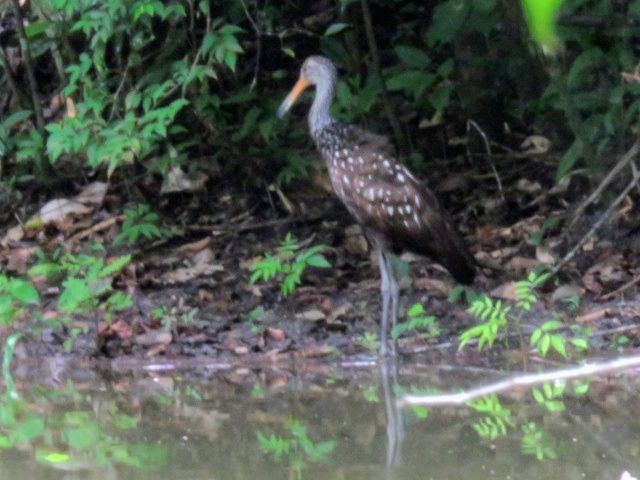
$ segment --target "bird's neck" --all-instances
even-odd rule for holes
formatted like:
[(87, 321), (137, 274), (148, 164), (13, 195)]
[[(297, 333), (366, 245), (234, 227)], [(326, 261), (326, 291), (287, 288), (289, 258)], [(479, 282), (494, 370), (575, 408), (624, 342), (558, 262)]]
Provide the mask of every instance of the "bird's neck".
[(314, 100), (308, 116), (308, 120), (311, 136), (315, 139), (322, 129), (334, 122), (334, 120), (330, 113), (330, 107), (333, 99), (335, 82), (333, 79), (319, 83), (316, 86), (316, 92)]

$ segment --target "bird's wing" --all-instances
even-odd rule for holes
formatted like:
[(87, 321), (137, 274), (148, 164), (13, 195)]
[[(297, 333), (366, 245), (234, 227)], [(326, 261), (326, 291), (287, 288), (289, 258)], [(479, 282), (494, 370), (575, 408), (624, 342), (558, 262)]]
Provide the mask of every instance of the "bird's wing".
[(474, 262), (452, 220), (433, 193), (418, 181), (405, 166), (388, 157), (381, 157), (376, 153), (375, 161), (366, 162), (367, 168), (360, 173), (364, 183), (363, 188), (350, 190), (352, 210), (354, 214), (373, 237), (386, 244), (388, 248), (400, 251), (407, 250), (430, 257), (441, 263), (460, 281), (467, 283), (473, 278)]
[(345, 125), (345, 141), (352, 145), (357, 145), (360, 150), (378, 153), (391, 157), (395, 157), (395, 149), (386, 136), (372, 133), (356, 126), (352, 125)]

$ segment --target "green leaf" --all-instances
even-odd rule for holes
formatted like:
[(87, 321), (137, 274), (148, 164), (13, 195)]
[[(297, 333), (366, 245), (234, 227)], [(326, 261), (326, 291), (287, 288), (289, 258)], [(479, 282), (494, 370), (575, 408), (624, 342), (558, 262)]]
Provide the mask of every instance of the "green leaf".
[(556, 173), (556, 182), (558, 182), (571, 170), (582, 155), (584, 148), (582, 141), (580, 139), (576, 139), (571, 146), (565, 153), (562, 157), (558, 165)]
[(439, 43), (446, 43), (454, 39), (458, 31), (462, 26), (467, 16), (469, 6), (467, 0), (450, 0), (439, 3), (434, 10), (432, 25), (428, 30), (426, 36), (429, 46), (432, 47)]
[(544, 322), (540, 328), (544, 331), (551, 331), (556, 330), (563, 325), (562, 324), (561, 322), (556, 320), (551, 320), (551, 321)]
[(449, 105), (450, 97), (452, 90), (452, 85), (447, 82), (442, 82), (428, 95), (428, 99), (431, 104), (436, 111), (442, 111)]
[(534, 398), (538, 403), (542, 404), (546, 401), (545, 400), (544, 396), (541, 391), (536, 388), (532, 388), (532, 390), (531, 391)]
[(588, 346), (588, 342), (585, 339), (581, 338), (576, 338), (571, 340), (572, 345), (577, 349), (580, 350), (587, 350)]
[(64, 289), (58, 300), (58, 305), (61, 311), (66, 312), (75, 312), (82, 307), (85, 302), (92, 298), (92, 293), (85, 279), (71, 277), (63, 282)]
[(350, 26), (349, 24), (345, 23), (341, 23), (337, 22), (339, 23), (334, 23), (328, 27), (326, 31), (324, 32), (324, 36), (330, 36), (338, 33), (344, 30)]
[(138, 417), (131, 416), (124, 414), (120, 414), (117, 418), (115, 424), (117, 428), (122, 429), (130, 429), (135, 428), (138, 424)]
[(420, 419), (424, 419), (428, 417), (429, 411), (427, 408), (420, 406), (415, 405), (411, 408), (415, 416)]
[(9, 291), (13, 297), (24, 305), (34, 305), (40, 302), (39, 294), (33, 285), (26, 281), (19, 279), (13, 279), (9, 284)]
[(427, 67), (431, 60), (424, 50), (405, 45), (398, 45), (394, 47), (394, 51), (403, 62), (409, 66), (416, 69), (423, 69)]
[(533, 38), (542, 46), (543, 50), (550, 53), (554, 51), (557, 46), (558, 41), (555, 29), (556, 18), (560, 8), (564, 0), (520, 0), (524, 11), (524, 15)]
[(100, 430), (99, 426), (93, 423), (88, 424), (75, 428), (68, 428), (62, 431), (65, 439), (72, 448), (79, 450), (83, 450), (93, 446), (100, 440)]
[(530, 345), (536, 345), (540, 339), (542, 334), (542, 330), (540, 329), (536, 329), (532, 334), (530, 340)]
[(48, 27), (52, 25), (52, 22), (46, 21), (37, 21), (27, 25), (25, 28), (25, 32), (28, 38), (31, 39), (38, 36), (44, 32)]
[(14, 442), (8, 437), (3, 435), (0, 435), (0, 449), (6, 449), (11, 448), (14, 446)]
[(551, 344), (554, 349), (564, 357), (567, 358), (567, 354), (565, 346), (565, 340), (562, 336), (558, 335), (552, 335), (551, 338)]
[(543, 335), (538, 347), (540, 354), (544, 357), (547, 353), (550, 346), (551, 340), (550, 335), (548, 334), (544, 334), (546, 335)]
[(19, 110), (6, 118), (1, 124), (4, 128), (9, 129), (15, 125), (29, 118), (32, 114), (32, 110)]
[(13, 440), (18, 444), (27, 443), (36, 438), (44, 431), (44, 422), (41, 418), (33, 416), (29, 418), (18, 426), (13, 432)]
[(419, 303), (416, 303), (411, 306), (407, 312), (408, 317), (416, 317), (416, 316), (424, 314), (425, 311), (423, 305)]
[(587, 383), (583, 383), (585, 384), (579, 384), (574, 386), (574, 393), (578, 395), (583, 395), (587, 393), (589, 389), (589, 384)]
[(416, 70), (414, 71), (402, 72), (394, 76), (387, 79), (387, 88), (392, 91), (402, 90), (413, 95), (414, 99), (417, 99), (427, 88), (433, 84), (436, 79), (435, 75)]
[(126, 255), (119, 257), (104, 267), (99, 273), (99, 278), (104, 278), (112, 275), (118, 272), (125, 266), (130, 263), (131, 259), (131, 255)]
[(549, 411), (553, 412), (557, 412), (564, 411), (566, 408), (563, 402), (562, 401), (554, 400), (549, 400), (545, 402), (545, 406)]
[(316, 254), (306, 259), (306, 263), (311, 266), (321, 268), (329, 268), (332, 266), (331, 265), (322, 254)]
[(39, 457), (43, 460), (49, 463), (56, 464), (60, 463), (64, 463), (70, 460), (70, 456), (68, 454), (59, 452), (52, 452)]

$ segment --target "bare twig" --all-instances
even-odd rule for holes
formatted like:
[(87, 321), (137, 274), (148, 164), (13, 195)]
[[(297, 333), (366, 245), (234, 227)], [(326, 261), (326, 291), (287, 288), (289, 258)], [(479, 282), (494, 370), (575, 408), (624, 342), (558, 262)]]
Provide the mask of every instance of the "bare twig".
[(35, 77), (32, 59), (28, 39), (25, 31), (22, 14), (20, 7), (19, 0), (12, 0), (14, 11), (16, 18), (16, 23), (21, 50), (23, 57), (31, 94), (31, 99), (36, 121), (36, 127), (43, 138), (45, 137), (44, 122), (42, 110), (38, 93), (37, 83)]
[[(632, 161), (631, 162), (631, 168), (634, 178), (640, 178), (640, 175), (638, 171), (638, 170), (635, 159)], [(639, 192), (640, 192), (640, 182), (636, 181), (636, 185)]]
[(573, 218), (568, 228), (569, 231), (577, 222), (586, 208), (597, 199), (600, 195), (609, 185), (618, 174), (636, 157), (640, 151), (640, 140), (637, 140), (633, 145), (623, 156), (608, 174), (596, 189), (576, 210), (573, 215)]
[(366, 35), (371, 56), (371, 64), (372, 70), (380, 85), (381, 91), (381, 97), (384, 109), (393, 131), (397, 146), (401, 152), (405, 153), (405, 146), (404, 137), (398, 120), (393, 110), (381, 71), (380, 60), (377, 45), (375, 38), (369, 6), (367, 0), (361, 0), (361, 4)]
[[(467, 132), (469, 132), (471, 126), (478, 132), (482, 139), (484, 143), (487, 154), (486, 158), (491, 168), (497, 184), (498, 190), (503, 202), (506, 203), (506, 199), (505, 197), (501, 180), (494, 163), (493, 164), (491, 145), (489, 140), (486, 134), (477, 123), (472, 119), (467, 120)], [(470, 152), (467, 146), (468, 155), (470, 156)]]
[(20, 90), (16, 81), (15, 73), (11, 67), (9, 60), (3, 47), (0, 46), (0, 66), (4, 69), (9, 87), (13, 95), (21, 106), (22, 108), (26, 108), (24, 105), (26, 102), (21, 90)]
[(99, 231), (104, 230), (110, 227), (116, 223), (122, 221), (126, 218), (125, 215), (118, 215), (102, 221), (76, 234), (69, 238), (68, 242), (73, 244), (85, 238), (90, 236)]
[(533, 374), (519, 375), (493, 383), (457, 393), (449, 393), (433, 395), (407, 395), (398, 400), (402, 406), (413, 405), (433, 406), (440, 405), (460, 405), (477, 398), (510, 390), (519, 387), (527, 387), (551, 381), (566, 380), (599, 374), (607, 373), (619, 370), (640, 367), (640, 355), (623, 357), (608, 362), (596, 363), (589, 363), (571, 368)]
[(128, 77), (129, 70), (131, 66), (130, 58), (129, 59), (124, 70), (122, 74), (122, 78), (113, 96), (112, 106), (108, 120), (110, 122), (114, 118), (118, 101), (121, 94), (124, 86)]
[(640, 275), (625, 283), (625, 284), (617, 289), (602, 296), (600, 300), (607, 300), (614, 297), (619, 294), (625, 291), (635, 285), (640, 283)]
[(634, 177), (620, 194), (588, 231), (581, 239), (563, 258), (552, 270), (552, 274), (554, 275), (562, 269), (566, 263), (572, 259), (578, 251), (600, 227), (608, 219), (615, 208), (624, 200), (627, 195), (635, 186), (638, 178)]
[(248, 9), (244, 0), (240, 0), (241, 3), (245, 12), (245, 15), (249, 21), (253, 28), (256, 35), (256, 63), (254, 71), (254, 77), (251, 83), (251, 90), (257, 85), (257, 81), (260, 68), (260, 64), (262, 45), (261, 39), (262, 35), (262, 32), (258, 25), (251, 15)]
[(275, 227), (282, 225), (298, 223), (310, 223), (324, 220), (327, 218), (325, 213), (321, 215), (302, 217), (289, 217), (252, 223), (248, 223), (239, 225), (222, 226), (218, 225), (209, 225), (211, 226), (202, 225), (188, 226), (187, 229), (191, 231), (207, 231), (225, 233), (236, 233)]

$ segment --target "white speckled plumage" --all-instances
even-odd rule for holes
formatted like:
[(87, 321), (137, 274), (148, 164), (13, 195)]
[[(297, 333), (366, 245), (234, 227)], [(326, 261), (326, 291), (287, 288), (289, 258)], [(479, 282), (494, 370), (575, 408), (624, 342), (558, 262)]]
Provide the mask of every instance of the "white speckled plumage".
[(330, 113), (337, 76), (335, 65), (325, 57), (313, 56), (307, 58), (303, 64), (298, 82), (280, 107), (279, 116), (283, 115), (291, 106), (299, 94), (309, 85), (316, 85), (316, 94), (308, 115), (310, 133), (327, 166), (333, 189), (349, 211), (363, 227), (369, 239), (378, 253), (381, 274), (382, 318), (381, 355), (385, 355), (389, 306), (393, 326), (397, 319), (399, 287), (393, 276), (388, 253), (408, 250), (425, 255), (441, 263), (461, 282), (470, 283), (474, 277), (475, 265), (453, 223), (430, 190), (423, 186), (407, 168), (396, 160), (393, 149), (385, 137), (367, 132), (355, 126), (336, 121)]

